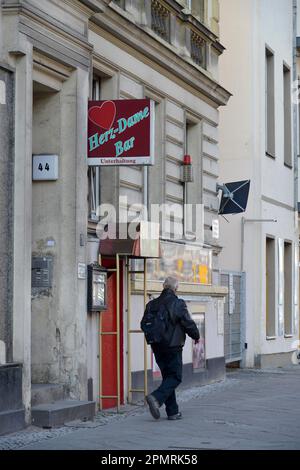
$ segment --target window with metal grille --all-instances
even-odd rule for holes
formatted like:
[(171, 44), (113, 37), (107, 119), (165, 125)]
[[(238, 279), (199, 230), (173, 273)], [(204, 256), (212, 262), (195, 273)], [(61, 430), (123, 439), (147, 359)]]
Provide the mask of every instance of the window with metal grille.
[(191, 31), (191, 57), (194, 62), (198, 65), (205, 69), (206, 69), (207, 65), (206, 55), (207, 45), (205, 40), (200, 36), (193, 31)]
[(165, 40), (169, 42), (170, 38), (170, 12), (160, 1), (156, 0), (151, 0), (151, 29), (160, 37)]
[(125, 0), (113, 0), (111, 1), (120, 7), (120, 8), (125, 9)]
[[(89, 167), (88, 170), (88, 218), (94, 221), (98, 221), (99, 217), (97, 215), (97, 208), (100, 204), (100, 167)], [(101, 78), (102, 77), (94, 76), (93, 80), (92, 99), (95, 100), (100, 100)]]

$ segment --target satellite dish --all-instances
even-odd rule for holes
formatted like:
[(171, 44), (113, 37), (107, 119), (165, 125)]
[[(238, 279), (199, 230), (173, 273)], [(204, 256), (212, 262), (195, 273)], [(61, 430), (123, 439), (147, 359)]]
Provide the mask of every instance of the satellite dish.
[(248, 198), (250, 186), (250, 180), (241, 181), (228, 183), (221, 185), (217, 184), (217, 191), (221, 190), (222, 194), (219, 212), (220, 215), (225, 214), (234, 214), (238, 213), (245, 212), (247, 205)]

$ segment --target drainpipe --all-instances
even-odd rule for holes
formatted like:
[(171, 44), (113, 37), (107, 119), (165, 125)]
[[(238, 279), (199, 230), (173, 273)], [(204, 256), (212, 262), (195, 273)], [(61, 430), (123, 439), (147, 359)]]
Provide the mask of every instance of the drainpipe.
[[(294, 203), (296, 215), (298, 212), (298, 98), (293, 104), (293, 132), (294, 154)], [(297, 0), (293, 0), (293, 81), (298, 88), (297, 63)], [(298, 89), (297, 91), (297, 97), (298, 95)]]

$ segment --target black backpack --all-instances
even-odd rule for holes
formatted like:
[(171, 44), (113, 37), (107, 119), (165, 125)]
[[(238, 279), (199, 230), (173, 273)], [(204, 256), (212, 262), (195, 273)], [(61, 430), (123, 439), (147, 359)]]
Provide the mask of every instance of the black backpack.
[(144, 333), (147, 344), (158, 344), (167, 345), (170, 343), (171, 337), (173, 330), (170, 315), (170, 313), (166, 304), (161, 302), (155, 301), (150, 301), (147, 306), (143, 317), (141, 321), (141, 328)]

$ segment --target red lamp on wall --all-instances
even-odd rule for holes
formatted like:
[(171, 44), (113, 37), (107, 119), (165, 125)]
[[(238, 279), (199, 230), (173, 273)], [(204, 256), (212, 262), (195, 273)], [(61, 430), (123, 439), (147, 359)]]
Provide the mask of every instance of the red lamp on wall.
[(184, 183), (193, 182), (193, 175), (192, 160), (190, 155), (189, 154), (185, 154), (183, 158), (183, 167), (182, 180)]

